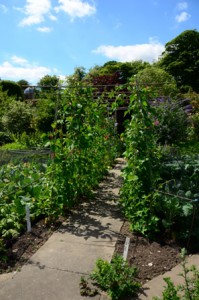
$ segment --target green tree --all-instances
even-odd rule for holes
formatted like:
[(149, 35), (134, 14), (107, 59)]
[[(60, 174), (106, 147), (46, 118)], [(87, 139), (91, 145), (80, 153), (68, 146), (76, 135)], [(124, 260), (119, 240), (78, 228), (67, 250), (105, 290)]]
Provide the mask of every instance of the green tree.
[(191, 87), (195, 92), (199, 92), (199, 32), (196, 30), (186, 30), (165, 45), (165, 49), (159, 62), (160, 66), (162, 67), (173, 76), (176, 80), (178, 87), (180, 87), (182, 91), (186, 91)]
[(77, 67), (74, 69), (74, 73), (71, 75), (67, 77), (67, 82), (68, 86), (72, 86), (76, 84), (76, 82), (80, 82), (84, 80), (82, 79), (84, 79), (86, 75), (86, 71), (84, 67)]
[(30, 84), (27, 80), (23, 79), (20, 80), (16, 83), (21, 87), (24, 92), (25, 88), (27, 88)]
[(138, 83), (142, 86), (150, 86), (154, 91), (158, 92), (158, 96), (172, 96), (176, 94), (177, 92), (177, 88), (175, 79), (167, 72), (164, 70), (158, 67), (154, 66), (149, 66), (144, 69), (138, 72), (137, 77)]
[(38, 83), (38, 86), (40, 86), (42, 90), (48, 91), (53, 89), (51, 88), (54, 88), (58, 86), (59, 82), (59, 78), (55, 75), (51, 76), (52, 75), (46, 75), (40, 79)]
[(137, 74), (140, 70), (142, 70), (150, 64), (141, 60), (136, 60), (138, 61), (126, 62), (125, 63), (114, 61), (110, 61), (106, 62), (103, 66), (96, 66), (89, 71), (88, 76), (94, 77), (105, 76), (117, 76), (119, 81), (118, 83), (127, 83), (132, 76)]

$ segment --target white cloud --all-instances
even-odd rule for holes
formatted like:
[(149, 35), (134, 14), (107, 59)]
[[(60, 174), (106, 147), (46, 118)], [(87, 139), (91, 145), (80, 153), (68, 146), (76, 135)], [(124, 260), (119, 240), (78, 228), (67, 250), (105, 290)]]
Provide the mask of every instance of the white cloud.
[(44, 21), (45, 19), (45, 15), (50, 13), (51, 8), (51, 4), (50, 0), (26, 0), (26, 4), (23, 9), (23, 13), (28, 16), (24, 18), (20, 23), (21, 26), (28, 26), (34, 24), (38, 24)]
[(1, 4), (0, 5), (0, 12), (3, 11), (1, 12), (5, 13), (9, 10), (8, 9), (5, 5)]
[(58, 18), (54, 15), (50, 14), (49, 17), (52, 21), (56, 21), (57, 19)]
[(81, 0), (58, 0), (59, 6), (55, 7), (55, 10), (56, 12), (63, 11), (66, 13), (73, 19), (76, 17), (77, 17), (81, 18), (85, 16), (89, 16), (95, 13), (96, 11), (96, 9), (94, 5), (90, 5), (88, 2), (84, 2)]
[(184, 11), (180, 13), (181, 14), (176, 15), (175, 20), (179, 23), (187, 21), (191, 16), (190, 14)]
[(15, 55), (11, 57), (11, 60), (14, 64), (18, 64), (22, 66), (29, 66), (29, 64), (27, 60), (25, 58), (19, 57)]
[(119, 61), (124, 62), (137, 60), (141, 60), (150, 62), (157, 61), (159, 57), (162, 53), (164, 50), (164, 45), (163, 45), (156, 40), (152, 39), (150, 39), (149, 43), (145, 44), (141, 44), (122, 46), (118, 46), (104, 45), (100, 46), (95, 50), (93, 52), (98, 54), (102, 54), (110, 59), (116, 59)]
[(26, 59), (13, 55), (10, 59), (10, 61), (6, 61), (4, 62), (0, 65), (0, 69), (1, 79), (7, 79), (17, 81), (23, 79), (28, 80), (31, 84), (35, 84), (44, 76), (53, 72), (50, 68), (29, 63)]
[(180, 10), (186, 10), (188, 7), (188, 3), (186, 2), (179, 2), (177, 5), (177, 9)]
[(48, 33), (52, 31), (52, 28), (46, 27), (38, 27), (37, 29), (39, 32)]

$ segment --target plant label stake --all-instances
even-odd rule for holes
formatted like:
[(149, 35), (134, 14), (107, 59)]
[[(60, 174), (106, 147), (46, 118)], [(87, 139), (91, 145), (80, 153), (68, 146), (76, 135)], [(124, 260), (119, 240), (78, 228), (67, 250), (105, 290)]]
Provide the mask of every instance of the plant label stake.
[(126, 237), (124, 248), (123, 257), (124, 260), (127, 260), (129, 246), (130, 242), (130, 238), (128, 237)]
[(27, 228), (27, 232), (31, 232), (31, 225), (30, 214), (30, 210), (29, 205), (26, 205), (26, 214)]

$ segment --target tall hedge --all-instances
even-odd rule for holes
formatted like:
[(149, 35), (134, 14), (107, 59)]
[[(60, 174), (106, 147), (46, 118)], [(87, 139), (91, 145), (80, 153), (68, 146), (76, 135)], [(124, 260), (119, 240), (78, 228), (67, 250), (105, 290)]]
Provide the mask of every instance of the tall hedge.
[(11, 96), (16, 97), (16, 101), (17, 100), (23, 99), (24, 95), (23, 97), (23, 92), (20, 86), (20, 85), (13, 81), (5, 80), (1, 80), (0, 82), (0, 86), (2, 86), (2, 91), (7, 91), (7, 95), (13, 97)]

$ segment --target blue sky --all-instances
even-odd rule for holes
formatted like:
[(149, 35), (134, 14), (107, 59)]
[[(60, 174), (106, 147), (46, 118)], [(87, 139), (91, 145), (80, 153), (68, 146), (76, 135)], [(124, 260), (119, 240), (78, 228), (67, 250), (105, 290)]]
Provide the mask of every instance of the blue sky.
[(164, 49), (165, 44), (185, 30), (190, 29), (199, 29), (199, 0), (101, 0), (0, 0), (0, 34), (1, 38), (0, 61), (0, 78), (17, 81), (24, 78), (31, 84), (35, 84), (45, 75), (56, 75), (62, 78), (73, 73), (75, 67), (83, 66), (88, 70), (96, 65), (102, 65), (109, 60), (126, 61), (131, 61), (140, 59), (151, 62), (156, 61)]

